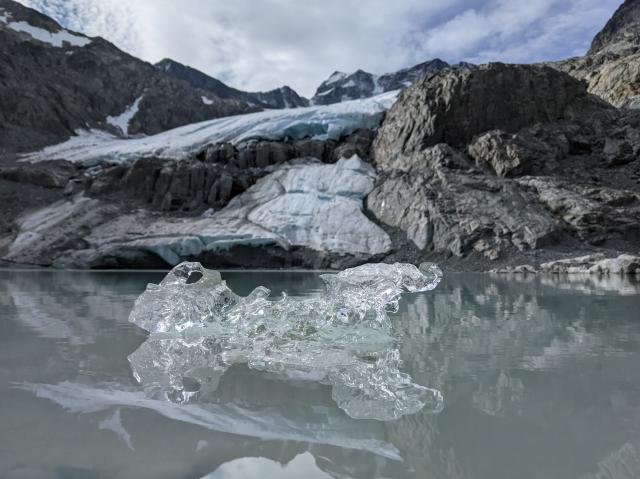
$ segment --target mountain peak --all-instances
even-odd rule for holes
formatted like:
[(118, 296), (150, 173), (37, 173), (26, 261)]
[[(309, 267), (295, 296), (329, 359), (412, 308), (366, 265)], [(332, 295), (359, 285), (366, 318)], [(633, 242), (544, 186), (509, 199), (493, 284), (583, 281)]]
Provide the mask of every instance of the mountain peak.
[(594, 54), (607, 51), (621, 52), (625, 50), (636, 49), (640, 48), (640, 0), (626, 0), (616, 11), (612, 17), (601, 31), (595, 36), (588, 54)]
[(319, 86), (312, 100), (313, 104), (330, 104), (344, 101), (369, 97), (385, 92), (405, 88), (419, 78), (428, 73), (440, 70), (449, 66), (446, 62), (439, 59), (432, 59), (416, 65), (391, 73), (378, 76), (360, 69), (350, 74), (336, 71)]
[(287, 86), (280, 87), (266, 92), (247, 92), (229, 86), (221, 81), (198, 70), (171, 59), (166, 58), (155, 64), (155, 67), (171, 76), (189, 83), (193, 86), (208, 91), (221, 98), (239, 100), (259, 107), (275, 109), (292, 108), (308, 106), (309, 101), (299, 95), (291, 88)]

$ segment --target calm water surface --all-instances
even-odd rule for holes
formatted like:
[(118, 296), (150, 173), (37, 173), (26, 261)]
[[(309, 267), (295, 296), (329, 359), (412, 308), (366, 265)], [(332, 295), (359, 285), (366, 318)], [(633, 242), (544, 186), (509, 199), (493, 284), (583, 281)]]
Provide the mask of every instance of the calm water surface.
[[(448, 275), (434, 292), (406, 296), (394, 322), (406, 371), (419, 383), (442, 390), (446, 406), (440, 414), (419, 413), (389, 422), (351, 419), (332, 402), (330, 388), (311, 382), (288, 382), (236, 365), (222, 377), (215, 403), (184, 406), (147, 398), (132, 376), (127, 357), (146, 339), (146, 333), (126, 321), (133, 302), (148, 282), (159, 282), (164, 273), (103, 273), (0, 270), (0, 478), (314, 478), (640, 479), (640, 284), (634, 280), (615, 281), (494, 278), (484, 275)], [(258, 285), (266, 285), (276, 294), (308, 295), (317, 293), (322, 284), (315, 273), (224, 272), (223, 276), (235, 292), (245, 295)]]

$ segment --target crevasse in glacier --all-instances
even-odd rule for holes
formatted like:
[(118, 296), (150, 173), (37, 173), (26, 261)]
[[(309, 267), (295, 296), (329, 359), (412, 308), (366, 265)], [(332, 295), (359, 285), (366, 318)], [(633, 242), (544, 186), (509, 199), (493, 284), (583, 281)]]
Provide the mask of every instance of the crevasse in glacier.
[(416, 412), (426, 406), (436, 413), (442, 408), (443, 400), (439, 391), (413, 383), (408, 375), (400, 371), (401, 362), (388, 313), (396, 312), (402, 292), (420, 292), (434, 289), (443, 276), (437, 265), (424, 263), (418, 267), (408, 264), (369, 264), (321, 276), (325, 283), (325, 293), (302, 298), (284, 296), (276, 300), (269, 298), (270, 291), (262, 285), (245, 297), (240, 297), (228, 288), (218, 272), (205, 269), (198, 263), (185, 262), (177, 266), (158, 284), (149, 284), (145, 292), (138, 298), (130, 315), (129, 320), (152, 334), (129, 358), (133, 373), (149, 394), (177, 402), (208, 401), (226, 369), (237, 363), (244, 363), (250, 368), (292, 378), (318, 381), (332, 386), (333, 400), (351, 417), (387, 420)]

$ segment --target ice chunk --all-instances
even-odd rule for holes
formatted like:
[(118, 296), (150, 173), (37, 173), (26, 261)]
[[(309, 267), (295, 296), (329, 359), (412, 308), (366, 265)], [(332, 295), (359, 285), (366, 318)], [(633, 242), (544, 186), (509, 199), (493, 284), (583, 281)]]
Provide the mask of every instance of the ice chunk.
[(260, 286), (246, 297), (240, 297), (228, 288), (218, 272), (205, 269), (198, 263), (182, 263), (174, 268), (158, 285), (150, 284), (136, 302), (129, 320), (152, 334), (129, 358), (134, 376), (151, 395), (159, 395), (180, 403), (206, 399), (214, 391), (227, 368), (236, 363), (245, 363), (251, 368), (295, 378), (315, 380), (332, 386), (334, 400), (350, 417), (388, 420), (416, 412), (427, 405), (432, 411), (440, 411), (443, 401), (440, 391), (413, 383), (408, 375), (400, 371), (401, 364), (388, 313), (397, 311), (400, 295), (404, 292), (420, 292), (434, 289), (443, 276), (440, 269), (434, 264), (423, 264), (418, 268), (409, 264), (369, 264), (322, 276), (326, 286), (325, 294), (306, 298), (269, 299), (269, 289)]
[(63, 143), (47, 147), (40, 151), (21, 156), (24, 161), (40, 161), (54, 159), (64, 159), (75, 162), (94, 162), (98, 161), (119, 162), (133, 161), (143, 157), (165, 158), (178, 160), (187, 158), (203, 150), (207, 145), (222, 142), (238, 144), (254, 140), (278, 140), (289, 138), (335, 139), (361, 128), (370, 129), (378, 127), (386, 110), (396, 101), (397, 91), (370, 98), (323, 106), (316, 106), (283, 110), (272, 110), (221, 118), (188, 125), (142, 138), (124, 139), (96, 130), (77, 130), (76, 135)]

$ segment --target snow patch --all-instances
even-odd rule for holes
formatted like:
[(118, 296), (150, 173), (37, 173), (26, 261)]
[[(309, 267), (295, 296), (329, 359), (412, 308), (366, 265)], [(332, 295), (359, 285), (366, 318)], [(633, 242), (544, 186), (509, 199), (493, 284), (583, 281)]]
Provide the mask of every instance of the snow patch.
[(7, 26), (15, 31), (28, 34), (34, 39), (51, 45), (55, 47), (63, 47), (65, 43), (75, 47), (82, 47), (92, 42), (91, 39), (83, 36), (72, 33), (64, 29), (57, 32), (49, 32), (49, 31), (32, 25), (24, 21), (14, 22), (8, 22), (6, 16), (0, 17)]
[(123, 135), (128, 136), (129, 134), (128, 130), (130, 121), (137, 113), (139, 109), (139, 105), (141, 100), (142, 100), (143, 96), (141, 96), (135, 100), (133, 104), (127, 107), (123, 113), (117, 116), (109, 116), (106, 118), (106, 122), (111, 125), (117, 128), (121, 131)]
[(335, 88), (332, 88), (328, 90), (317, 94), (316, 96), (323, 96), (327, 95), (335, 90)]
[(346, 73), (335, 71), (324, 83), (324, 85), (327, 85), (335, 83), (340, 81), (347, 77)]
[(383, 93), (384, 90), (379, 81), (381, 76), (375, 75), (373, 77), (374, 86), (373, 95), (377, 95)]
[(370, 129), (378, 127), (385, 111), (395, 102), (398, 92), (394, 91), (374, 97), (329, 105), (280, 110), (273, 110), (221, 118), (188, 125), (147, 137), (126, 139), (95, 130), (81, 131), (65, 142), (22, 156), (22, 160), (34, 162), (53, 159), (65, 159), (69, 161), (91, 163), (106, 161), (111, 163), (133, 161), (141, 157), (151, 157), (180, 160), (195, 155), (208, 145), (223, 142), (238, 144), (254, 140), (280, 140), (286, 138), (298, 139), (309, 137), (317, 139), (335, 139), (361, 128)]
[(203, 103), (206, 105), (211, 105), (215, 102), (214, 101), (205, 96), (202, 96), (201, 98)]

